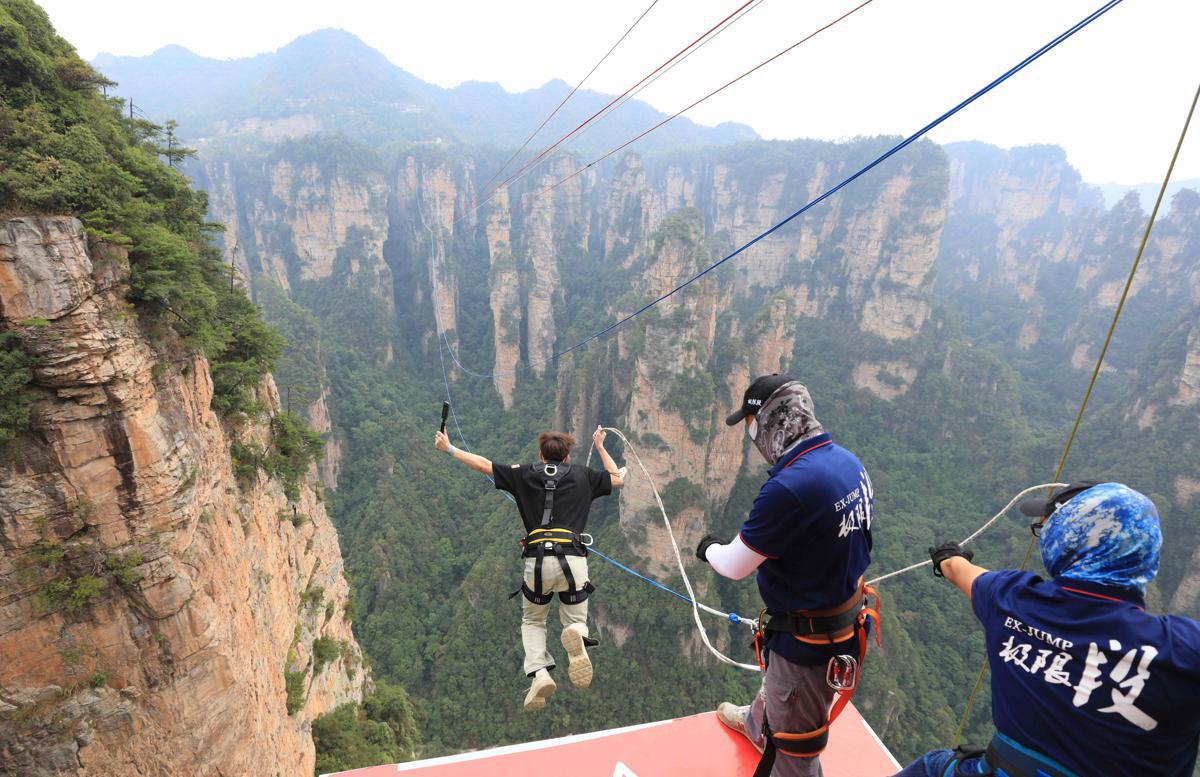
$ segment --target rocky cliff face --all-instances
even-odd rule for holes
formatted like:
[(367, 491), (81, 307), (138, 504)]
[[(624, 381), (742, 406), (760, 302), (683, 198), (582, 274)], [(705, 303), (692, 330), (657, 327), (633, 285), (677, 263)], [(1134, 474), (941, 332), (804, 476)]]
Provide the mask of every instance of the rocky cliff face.
[[(1093, 369), (1145, 230), (1152, 202), (1142, 202), (1132, 193), (1106, 211), (1098, 190), (1083, 184), (1059, 148), (1035, 147), (1005, 151), (976, 144), (956, 144), (946, 148), (951, 158), (951, 195), (947, 229), (940, 251), (937, 290), (961, 310), (967, 331), (981, 341), (1007, 349), (1028, 379), (1053, 395), (1068, 385), (1072, 413), (1086, 376)], [(1118, 429), (1140, 442), (1132, 447), (1140, 458), (1169, 450), (1162, 471), (1148, 476), (1118, 450), (1092, 450), (1090, 467), (1109, 466), (1112, 474), (1151, 489), (1165, 519), (1164, 530), (1174, 541), (1164, 554), (1174, 562), (1165, 566), (1171, 611), (1195, 615), (1200, 598), (1200, 550), (1195, 551), (1186, 523), (1173, 516), (1189, 515), (1196, 501), (1194, 479), (1170, 472), (1172, 462), (1187, 461), (1198, 451), (1191, 429), (1200, 400), (1200, 242), (1200, 193), (1182, 188), (1158, 213), (1104, 364), (1105, 422), (1109, 435)], [(1093, 415), (1093, 435), (1112, 444), (1098, 429)], [(1056, 378), (1045, 386), (1047, 373)]]
[[(240, 488), (231, 468), (229, 435), (210, 408), (212, 388), (206, 360), (160, 334), (152, 342), (124, 300), (128, 263), (121, 248), (88, 244), (77, 221), (67, 218), (18, 218), (0, 227), (0, 328), (13, 331), (37, 362), (33, 384), (37, 397), (34, 427), (0, 454), (0, 656), (0, 772), (14, 775), (307, 774), (314, 768), (310, 721), (340, 703), (360, 698), (365, 678), (346, 614), (347, 590), (338, 543), (317, 490), (307, 483), (291, 503), (278, 484), (261, 476)], [(279, 408), (269, 380), (259, 388), (268, 408)], [(319, 637), (323, 657), (313, 655)]]
[[(648, 169), (637, 155), (627, 155), (611, 168), (580, 171), (577, 162), (561, 156), (476, 209), (472, 163), (416, 155), (400, 160), (386, 194), (366, 198), (380, 207), (359, 217), (373, 235), (388, 233), (383, 256), (396, 282), (392, 296), (399, 310), (425, 316), (412, 332), (432, 355), (435, 318), (459, 351), (464, 329), (464, 295), (483, 281), (478, 272), (486, 266), (490, 363), (469, 365), (495, 374), (492, 381), (504, 405), (511, 408), (522, 362), (539, 378), (555, 350), (571, 343), (562, 328), (583, 335), (668, 290), (779, 220), (853, 170), (863, 149), (816, 143), (767, 162), (761, 176), (738, 173), (742, 162), (720, 151)], [(704, 510), (727, 499), (746, 452), (740, 437), (711, 433), (717, 411), (737, 403), (751, 373), (786, 368), (805, 318), (837, 316), (867, 337), (882, 343), (912, 341), (929, 321), (932, 271), (945, 218), (947, 160), (935, 146), (924, 144), (916, 161), (866, 183), (856, 196), (836, 198), (760, 243), (719, 276), (721, 282), (696, 285), (614, 339), (615, 361), (602, 368), (581, 357), (560, 365), (557, 418), (577, 433), (598, 422), (598, 380), (617, 386), (612, 421), (651, 441), (642, 451), (653, 477), (682, 497), (677, 514), (685, 540), (699, 530)], [(246, 256), (260, 257), (250, 274), (275, 275), (270, 224), (287, 226), (292, 279), (329, 278), (327, 263), (315, 262), (295, 243), (295, 235), (314, 233), (304, 225), (338, 223), (337, 213), (365, 213), (347, 193), (373, 189), (374, 174), (355, 183), (349, 172), (324, 179), (329, 196), (309, 196), (293, 182), (306, 167), (280, 159), (268, 163), (269, 203), (253, 190), (239, 197), (226, 166), (210, 163), (204, 176), (220, 205), (215, 215), (241, 219), (235, 234)], [(855, 385), (886, 399), (904, 392), (917, 374), (914, 364), (894, 360), (863, 365)], [(601, 286), (617, 290), (584, 321), (575, 300)], [(634, 485), (621, 496), (627, 521), (653, 502)], [(331, 226), (323, 253), (346, 251)], [(712, 356), (722, 342), (735, 356), (716, 367)], [(671, 555), (651, 537), (655, 560), (667, 564)], [(754, 314), (721, 317), (731, 305)]]
[[(948, 148), (952, 159), (950, 224), (939, 255), (939, 289), (953, 297), (962, 293), (1002, 300), (1021, 315), (1020, 327), (1010, 330), (1011, 344), (1022, 350), (1045, 349), (1062, 354), (1075, 370), (1092, 370), (1107, 327), (1101, 325), (1115, 312), (1153, 202), (1140, 203), (1133, 193), (1106, 211), (1098, 189), (1084, 185), (1059, 148), (1035, 147), (1005, 151), (976, 144), (957, 144)], [(1139, 400), (1131, 410), (1147, 429), (1163, 405), (1195, 405), (1200, 399), (1195, 387), (1200, 376), (1200, 335), (1196, 314), (1200, 297), (1200, 269), (1195, 264), (1197, 232), (1200, 228), (1200, 194), (1186, 188), (1162, 206), (1129, 294), (1124, 320), (1138, 320), (1128, 346), (1113, 353), (1106, 365), (1113, 370), (1137, 371), (1136, 353), (1167, 330), (1181, 331), (1187, 347), (1174, 356), (1171, 380), (1178, 386), (1169, 396)]]
[[(1059, 148), (1035, 147), (1005, 151), (980, 144), (955, 144), (944, 150), (925, 142), (761, 241), (733, 262), (603, 341), (558, 363), (555, 419), (579, 434), (602, 419), (631, 431), (657, 483), (671, 486), (678, 531), (685, 540), (700, 529), (700, 515), (727, 500), (748, 450), (736, 435), (723, 435), (715, 413), (736, 403), (750, 375), (788, 368), (810, 321), (839, 322), (861, 350), (845, 379), (854, 388), (889, 403), (906, 396), (928, 368), (955, 379), (955, 359), (924, 360), (917, 343), (938, 323), (932, 309), (938, 295), (960, 310), (967, 332), (991, 342), (993, 329), (1015, 353), (1035, 353), (1082, 376), (1093, 364), (1146, 218), (1133, 199), (1105, 211), (1099, 191), (1084, 184)], [(578, 162), (560, 156), (480, 205), (476, 200), (472, 157), (419, 153), (401, 159), (380, 193), (375, 172), (358, 181), (348, 168), (325, 178), (326, 197), (277, 181), (310, 168), (280, 156), (269, 165), (270, 224), (286, 223), (288, 234), (302, 234), (304, 225), (338, 222), (327, 210), (360, 213), (373, 235), (387, 233), (381, 251), (394, 284), (391, 296), (424, 356), (433, 355), (435, 318), (471, 368), (488, 373), (504, 407), (512, 408), (521, 370), (538, 380), (553, 352), (638, 308), (757, 235), (855, 170), (882, 140), (848, 144), (766, 144), (645, 160), (629, 153), (613, 164), (580, 170)], [(1125, 315), (1140, 322), (1108, 359), (1113, 375), (1136, 376), (1140, 354), (1165, 330), (1179, 347), (1163, 358), (1171, 392), (1141, 391), (1122, 412), (1146, 430), (1165, 422), (1164, 410), (1200, 404), (1200, 345), (1195, 236), (1200, 229), (1200, 196), (1184, 190), (1155, 229)], [(240, 222), (234, 233), (247, 256), (270, 257), (274, 231), (262, 227), (264, 208), (257, 195), (223, 183), (223, 168), (212, 166), (208, 188)], [(671, 561), (656, 527), (649, 493), (633, 482), (622, 494), (622, 524), (631, 535), (645, 525), (652, 558), (664, 567)], [(334, 278), (293, 246), (291, 278)], [(366, 272), (368, 287), (383, 277), (369, 262), (347, 268), (345, 283)], [(322, 251), (346, 252), (334, 227)], [(359, 210), (344, 192), (374, 191)], [(271, 276), (273, 260), (263, 260), (252, 272)]]

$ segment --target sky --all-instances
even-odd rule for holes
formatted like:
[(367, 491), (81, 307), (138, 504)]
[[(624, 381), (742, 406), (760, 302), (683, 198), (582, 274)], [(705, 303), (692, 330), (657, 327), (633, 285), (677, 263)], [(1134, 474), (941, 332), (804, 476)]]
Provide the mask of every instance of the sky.
[[(361, 0), (178, 0), (40, 0), (59, 32), (88, 60), (102, 52), (141, 56), (173, 43), (210, 58), (237, 58), (274, 50), (305, 33), (328, 27), (346, 29), (419, 78), (448, 88), (469, 80), (496, 81), (512, 93), (535, 88), (556, 77), (575, 85), (654, 0), (479, 0), (397, 1)], [(738, 120), (769, 139), (808, 137), (835, 140), (876, 133), (909, 135), (1100, 6), (1104, 0), (872, 0), (860, 11), (685, 115), (705, 125)], [(1125, 0), (1114, 9), (930, 135), (936, 141), (980, 140), (1006, 147), (1036, 143), (1060, 144), (1088, 182), (1138, 183), (1162, 180), (1200, 78), (1200, 2), (1189, 0)], [(730, 28), (637, 96), (670, 114), (858, 5), (863, 0), (761, 0)], [(659, 0), (587, 83), (587, 87), (618, 95), (744, 3), (740, 0)], [(1200, 120), (1197, 116), (1173, 175), (1176, 180), (1200, 177)], [(529, 116), (531, 131), (544, 118)]]

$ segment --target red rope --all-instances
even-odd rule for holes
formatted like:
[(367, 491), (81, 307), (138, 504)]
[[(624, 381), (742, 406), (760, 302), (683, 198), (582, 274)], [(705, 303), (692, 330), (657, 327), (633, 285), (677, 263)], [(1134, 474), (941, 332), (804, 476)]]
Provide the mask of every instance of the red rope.
[(755, 0), (746, 0), (727, 16), (689, 44), (593, 114), (564, 136), (548, 147), (503, 181), (490, 189), (472, 210), (488, 202), (496, 191), (513, 180), (567, 140), (571, 138), (597, 117), (613, 105), (702, 41), (752, 3)]
[(615, 50), (638, 25), (653, 8), (658, 4), (659, 0), (654, 0), (591, 69), (570, 91), (563, 99), (525, 140), (521, 145), (504, 163), (501, 167), (488, 181), (483, 188), (489, 187), (504, 171), (508, 166), (529, 144), (533, 139), (553, 118)]
[(783, 56), (814, 37), (832, 27), (875, 0), (865, 0), (860, 4), (764, 61), (652, 126), (620, 145), (536, 194), (535, 198), (545, 195), (583, 172), (594, 165), (608, 158), (700, 104), (728, 88), (775, 60)]

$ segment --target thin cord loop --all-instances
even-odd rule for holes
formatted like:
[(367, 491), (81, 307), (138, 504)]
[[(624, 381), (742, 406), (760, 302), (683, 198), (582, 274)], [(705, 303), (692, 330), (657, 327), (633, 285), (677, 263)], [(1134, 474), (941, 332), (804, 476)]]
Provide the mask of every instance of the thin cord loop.
[[(726, 656), (711, 643), (704, 625), (699, 616), (701, 606), (697, 601), (692, 585), (684, 566), (680, 550), (659, 492), (649, 472), (640, 458), (635, 447), (620, 430), (612, 427), (603, 427), (605, 431), (613, 433), (624, 443), (627, 456), (632, 455), (652, 491), (655, 502), (661, 514), (679, 571), (692, 605), (694, 621), (703, 645), (720, 661), (728, 665), (755, 672), (761, 672), (759, 665), (738, 662)], [(753, 628), (757, 628), (757, 622), (750, 619), (738, 619)], [(590, 463), (592, 448), (590, 448), (586, 462)], [(714, 612), (708, 608), (703, 608), (707, 611)], [(726, 614), (715, 611), (722, 616)]]
[[(1062, 483), (1047, 483), (1026, 488), (1017, 494), (996, 514), (970, 535), (958, 544), (965, 545), (974, 540), (994, 524), (1020, 501), (1032, 492), (1044, 489), (1064, 488), (1067, 484)], [(910, 565), (867, 581), (867, 585), (875, 585), (883, 581), (932, 564), (932, 559), (927, 560)]]

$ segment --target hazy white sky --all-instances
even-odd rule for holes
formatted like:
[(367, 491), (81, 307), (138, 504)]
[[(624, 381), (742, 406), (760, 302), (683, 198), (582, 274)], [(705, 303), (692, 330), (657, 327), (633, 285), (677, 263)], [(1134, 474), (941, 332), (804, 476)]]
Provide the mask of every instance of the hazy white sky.
[[(652, 0), (438, 0), (431, 2), (360, 0), (207, 0), (204, 4), (166, 0), (41, 0), (58, 30), (88, 59), (101, 52), (139, 56), (174, 42), (208, 57), (235, 58), (276, 49), (299, 35), (327, 26), (347, 29), (420, 78), (447, 87), (469, 80), (496, 81), (510, 91), (524, 91), (557, 77), (575, 84)], [(1101, 0), (876, 0), (853, 16), (687, 115), (703, 124), (740, 120), (768, 138), (812, 137), (834, 139), (877, 133), (910, 134), (1098, 7)], [(937, 142), (977, 139), (1005, 146), (1044, 142), (1061, 144), (1088, 181), (1134, 183), (1161, 179), (1200, 77), (1200, 3), (1193, 0), (1127, 0), (931, 135)], [(669, 114), (853, 7), (861, 0), (764, 0), (743, 20), (638, 96)], [(744, 0), (661, 0), (587, 85), (617, 95), (737, 7)], [(1200, 121), (1195, 122), (1175, 173), (1176, 179), (1200, 177)], [(531, 130), (543, 117), (529, 116)]]

